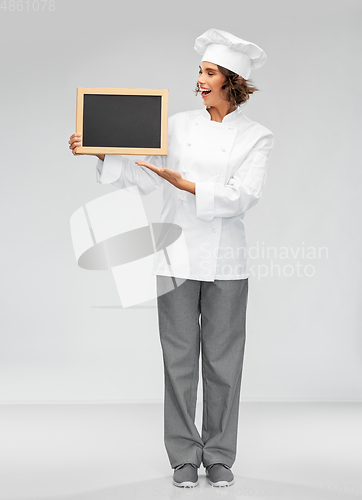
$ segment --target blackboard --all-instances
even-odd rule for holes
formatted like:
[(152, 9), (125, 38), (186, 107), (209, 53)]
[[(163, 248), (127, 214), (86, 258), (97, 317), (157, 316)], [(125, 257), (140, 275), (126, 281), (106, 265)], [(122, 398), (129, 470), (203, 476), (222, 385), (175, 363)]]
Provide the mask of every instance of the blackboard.
[(82, 145), (77, 148), (77, 153), (88, 154), (167, 155), (168, 89), (123, 89), (111, 88), (77, 87), (77, 103), (76, 132), (82, 134)]

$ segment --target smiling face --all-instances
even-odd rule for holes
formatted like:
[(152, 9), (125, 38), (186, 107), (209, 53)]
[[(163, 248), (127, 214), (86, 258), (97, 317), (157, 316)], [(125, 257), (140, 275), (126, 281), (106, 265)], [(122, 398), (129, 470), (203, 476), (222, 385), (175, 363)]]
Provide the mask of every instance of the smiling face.
[(222, 87), (226, 80), (226, 78), (219, 70), (217, 65), (215, 64), (203, 61), (199, 67), (199, 76), (197, 82), (201, 90), (201, 96), (205, 105), (211, 107), (217, 107), (221, 105), (225, 105), (225, 94)]

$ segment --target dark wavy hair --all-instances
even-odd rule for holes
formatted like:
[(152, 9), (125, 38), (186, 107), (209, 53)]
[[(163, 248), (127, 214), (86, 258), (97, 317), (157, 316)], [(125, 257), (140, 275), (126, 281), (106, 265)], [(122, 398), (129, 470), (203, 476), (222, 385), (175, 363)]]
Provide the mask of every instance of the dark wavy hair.
[[(225, 95), (226, 100), (230, 102), (232, 107), (239, 106), (248, 100), (250, 95), (259, 90), (252, 82), (250, 79), (246, 79), (227, 69), (221, 66), (217, 65), (219, 71), (227, 78), (222, 88), (224, 89)], [(198, 82), (194, 91), (196, 95), (201, 92)]]

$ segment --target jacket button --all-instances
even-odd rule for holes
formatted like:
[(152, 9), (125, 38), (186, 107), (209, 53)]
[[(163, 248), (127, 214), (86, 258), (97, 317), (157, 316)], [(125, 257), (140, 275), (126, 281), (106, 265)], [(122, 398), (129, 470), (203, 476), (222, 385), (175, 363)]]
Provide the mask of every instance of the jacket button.
[(191, 146), (191, 144), (192, 143), (188, 142), (188, 146)]
[(196, 127), (199, 123), (200, 122), (195, 122)]
[(216, 231), (216, 229), (214, 227), (213, 230), (214, 234)]
[(230, 125), (229, 130), (233, 130), (233, 126), (232, 128)]
[(226, 152), (226, 149), (224, 148), (222, 148), (222, 152)]
[(216, 177), (219, 178), (220, 176), (220, 174), (216, 174)]

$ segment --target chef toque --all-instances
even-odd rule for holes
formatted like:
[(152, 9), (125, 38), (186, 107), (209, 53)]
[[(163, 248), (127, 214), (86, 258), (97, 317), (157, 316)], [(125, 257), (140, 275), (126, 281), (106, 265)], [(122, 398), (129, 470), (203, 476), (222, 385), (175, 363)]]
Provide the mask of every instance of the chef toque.
[(202, 55), (202, 61), (207, 61), (211, 63), (216, 64), (232, 71), (248, 80), (251, 70), (260, 68), (265, 62), (267, 57), (265, 53), (260, 47), (253, 43), (239, 38), (227, 32), (216, 29), (210, 29), (196, 39), (194, 48), (198, 53)]

